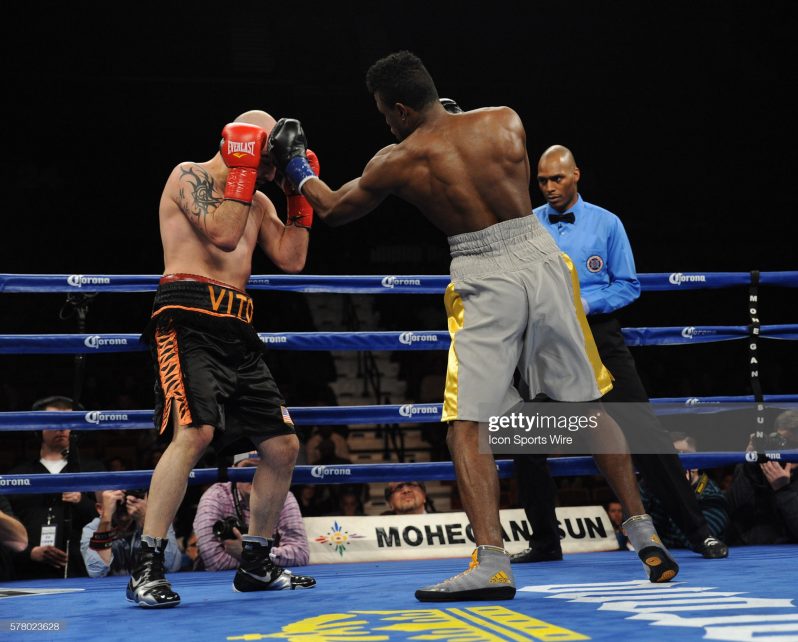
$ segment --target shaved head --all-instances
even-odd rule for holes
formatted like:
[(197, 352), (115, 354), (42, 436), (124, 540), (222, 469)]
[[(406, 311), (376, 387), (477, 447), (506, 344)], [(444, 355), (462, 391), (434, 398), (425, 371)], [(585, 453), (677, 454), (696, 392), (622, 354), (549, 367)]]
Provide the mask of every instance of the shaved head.
[(543, 152), (540, 159), (539, 164), (545, 162), (556, 162), (564, 169), (572, 171), (577, 168), (572, 152), (567, 148), (561, 145), (553, 145)]
[[(233, 122), (243, 123), (259, 127), (265, 131), (267, 135), (270, 135), (276, 123), (275, 119), (271, 115), (264, 111), (260, 110), (249, 110), (237, 116)], [(256, 187), (261, 188), (267, 183), (274, 180), (276, 169), (273, 164), (267, 153), (267, 148), (265, 144), (261, 153), (261, 161), (256, 182)]]
[(561, 145), (553, 145), (542, 154), (538, 163), (537, 179), (540, 190), (550, 206), (561, 213), (574, 206), (578, 199), (578, 184), (580, 173), (573, 155), (569, 149)]
[(271, 115), (264, 111), (258, 110), (250, 110), (241, 114), (235, 118), (235, 122), (240, 122), (258, 126), (265, 130), (268, 133), (270, 133), (276, 122), (274, 118)]

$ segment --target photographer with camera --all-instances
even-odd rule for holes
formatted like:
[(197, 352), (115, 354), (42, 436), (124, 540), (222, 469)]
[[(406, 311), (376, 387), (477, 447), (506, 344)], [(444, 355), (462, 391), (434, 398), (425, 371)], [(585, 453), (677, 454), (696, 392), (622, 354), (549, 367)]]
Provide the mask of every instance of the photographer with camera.
[(726, 493), (730, 511), (729, 544), (744, 545), (777, 544), (798, 542), (798, 464), (769, 459), (764, 453), (780, 450), (798, 449), (798, 411), (785, 411), (778, 415), (774, 423), (774, 431), (768, 435), (752, 434), (747, 450), (757, 452), (759, 459), (755, 462), (740, 464), (735, 468), (733, 481)]
[[(685, 477), (695, 495), (696, 502), (702, 513), (712, 538), (724, 539), (729, 518), (726, 499), (723, 493), (706, 471), (699, 469), (685, 469)], [(668, 513), (664, 503), (653, 491), (644, 477), (640, 482), (641, 497), (647, 512), (653, 519), (657, 532), (665, 545), (669, 548), (690, 548), (691, 544), (685, 533)], [(675, 450), (680, 454), (697, 452), (696, 437), (680, 432), (671, 432), (670, 436)]]
[[(199, 502), (193, 526), (196, 534), (199, 552), (206, 570), (213, 571), (237, 568), (242, 555), (243, 535), (247, 531), (250, 515), (249, 500), (253, 484), (242, 482), (213, 483), (203, 494)], [(300, 566), (308, 564), (309, 552), (307, 537), (298, 503), (294, 495), (289, 491), (279, 516), (274, 536), (275, 542), (270, 555), (273, 562), (280, 566)], [(233, 462), (234, 467), (256, 467), (260, 459), (257, 451), (235, 455)]]
[[(133, 567), (133, 561), (140, 544), (141, 537), (147, 505), (147, 493), (142, 490), (104, 490), (96, 492), (96, 510), (100, 515), (84, 526), (80, 542), (80, 549), (89, 577), (104, 577), (108, 575), (129, 575)], [(174, 529), (170, 526), (168, 532), (168, 541), (165, 552), (165, 564), (167, 572), (179, 570), (181, 561), (181, 553), (178, 546)]]
[[(28, 536), (27, 548), (13, 555), (17, 579), (33, 579), (82, 577), (86, 575), (79, 548), (81, 527), (95, 515), (91, 495), (74, 491), (54, 493), (9, 495), (15, 517), (24, 525)], [(34, 433), (36, 441), (36, 453), (35, 458), (18, 463), (9, 474), (54, 474), (101, 471), (103, 467), (100, 462), (80, 458), (75, 435), (68, 429), (53, 426)], [(39, 412), (61, 412), (84, 409), (68, 397), (55, 395), (39, 399), (33, 403), (31, 410)]]

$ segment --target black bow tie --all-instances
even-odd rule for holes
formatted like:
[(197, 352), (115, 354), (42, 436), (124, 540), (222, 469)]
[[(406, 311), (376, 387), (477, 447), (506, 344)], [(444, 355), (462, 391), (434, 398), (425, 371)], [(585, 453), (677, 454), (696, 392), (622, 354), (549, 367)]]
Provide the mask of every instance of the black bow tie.
[(575, 221), (575, 216), (573, 212), (569, 212), (564, 214), (549, 214), (548, 218), (550, 223), (553, 224), (560, 222), (564, 222), (573, 224)]

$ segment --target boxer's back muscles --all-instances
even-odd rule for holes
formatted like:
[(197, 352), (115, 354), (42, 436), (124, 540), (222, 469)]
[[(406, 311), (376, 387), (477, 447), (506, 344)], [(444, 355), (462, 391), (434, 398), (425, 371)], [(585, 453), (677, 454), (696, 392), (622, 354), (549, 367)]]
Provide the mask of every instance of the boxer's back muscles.
[(529, 190), (529, 164), (526, 151), (524, 129), (518, 116), (510, 108), (501, 107), (476, 110), (453, 116), (442, 111), (403, 141), (385, 150), (382, 162), (370, 165), (363, 177), (367, 182), (369, 171), (384, 173), (393, 184), (392, 193), (415, 205), (440, 229), (448, 236), (482, 229), (503, 220), (531, 213)]

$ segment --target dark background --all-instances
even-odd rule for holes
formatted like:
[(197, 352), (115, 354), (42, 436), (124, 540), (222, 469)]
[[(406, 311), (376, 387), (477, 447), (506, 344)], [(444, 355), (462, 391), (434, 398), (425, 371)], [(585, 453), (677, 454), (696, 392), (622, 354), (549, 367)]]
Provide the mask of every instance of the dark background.
[[(321, 163), (323, 178), (334, 187), (358, 175), (374, 152), (393, 141), (362, 80), (373, 61), (397, 49), (410, 49), (424, 60), (442, 95), (454, 98), (465, 108), (504, 104), (513, 107), (525, 122), (532, 165), (546, 147), (557, 142), (572, 148), (582, 171), (582, 197), (618, 214), (627, 228), (639, 272), (795, 270), (794, 91), (798, 77), (795, 2), (698, 0), (690, 2), (491, 2), (472, 5), (455, 2), (332, 2), (323, 4), (244, 2), (216, 5), (164, 2), (157, 7), (131, 3), (25, 3), (4, 30), (5, 216), (0, 271), (10, 273), (159, 274), (163, 269), (156, 211), (164, 180), (177, 162), (208, 160), (215, 152), (222, 126), (244, 110), (256, 108), (301, 119)], [(338, 230), (315, 223), (306, 274), (445, 274), (448, 266), (446, 240), (411, 207), (391, 198), (371, 216)], [(748, 393), (745, 342), (634, 350), (651, 396)], [(746, 324), (747, 292), (741, 288), (693, 293), (648, 293), (624, 312), (624, 325)], [(86, 404), (95, 407), (151, 407), (151, 374), (144, 354), (88, 357)], [(37, 396), (72, 391), (72, 357), (3, 357), (0, 410), (26, 410)], [(57, 319), (64, 295), (5, 295), (0, 300), (3, 333), (74, 332), (74, 322)], [(138, 332), (147, 318), (152, 295), (102, 295), (91, 305), (89, 332)], [(258, 331), (310, 329), (302, 295), (256, 294)], [(761, 371), (766, 393), (798, 393), (795, 343), (763, 342)], [(760, 315), (763, 324), (798, 322), (795, 289), (763, 288)], [(409, 297), (381, 298), (383, 329), (416, 327)], [(446, 327), (440, 297), (414, 297), (420, 307), (441, 306), (435, 329)], [(252, 273), (269, 273), (275, 268), (257, 252)], [(276, 365), (278, 377), (300, 376)], [(533, 204), (544, 202), (533, 185)], [(281, 195), (270, 192), (281, 211)]]

